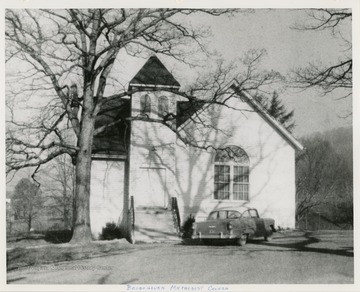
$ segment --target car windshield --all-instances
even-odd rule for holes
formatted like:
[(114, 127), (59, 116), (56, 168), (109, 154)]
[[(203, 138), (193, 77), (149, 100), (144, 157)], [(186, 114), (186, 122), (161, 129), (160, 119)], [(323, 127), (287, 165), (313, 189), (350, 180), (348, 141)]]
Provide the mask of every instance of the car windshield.
[(255, 209), (252, 209), (245, 211), (242, 215), (243, 218), (258, 218), (258, 214), (256, 210)]

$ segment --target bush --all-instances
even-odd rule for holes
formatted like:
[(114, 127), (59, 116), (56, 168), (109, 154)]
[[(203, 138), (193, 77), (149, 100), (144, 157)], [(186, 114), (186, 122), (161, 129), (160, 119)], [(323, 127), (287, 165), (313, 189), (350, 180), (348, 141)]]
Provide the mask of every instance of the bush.
[(49, 230), (44, 233), (45, 237), (45, 241), (50, 242), (56, 244), (62, 243), (66, 243), (70, 241), (72, 237), (72, 230)]
[(114, 222), (110, 222), (112, 223), (106, 223), (106, 226), (102, 228), (102, 232), (100, 235), (100, 240), (110, 240), (123, 238), (125, 237), (119, 226)]
[(182, 226), (182, 238), (185, 239), (191, 239), (193, 232), (193, 226), (192, 226), (195, 221), (195, 217), (190, 214), (188, 218), (185, 221)]

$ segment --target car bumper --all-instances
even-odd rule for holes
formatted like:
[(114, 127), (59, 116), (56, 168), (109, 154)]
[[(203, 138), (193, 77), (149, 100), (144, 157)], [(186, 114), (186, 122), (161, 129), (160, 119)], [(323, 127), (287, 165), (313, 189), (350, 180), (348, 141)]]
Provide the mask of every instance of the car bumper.
[(227, 239), (235, 239), (236, 237), (235, 235), (231, 234), (225, 234), (221, 233), (217, 234), (210, 234), (212, 235), (207, 234), (203, 234), (200, 232), (198, 233), (193, 235), (192, 238), (193, 239)]

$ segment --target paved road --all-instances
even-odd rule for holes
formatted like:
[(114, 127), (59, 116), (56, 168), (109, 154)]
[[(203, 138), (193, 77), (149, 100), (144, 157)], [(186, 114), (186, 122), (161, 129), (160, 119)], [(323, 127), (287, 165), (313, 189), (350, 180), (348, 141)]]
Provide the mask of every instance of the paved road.
[[(275, 284), (314, 283), (324, 284), (331, 283), (353, 283), (354, 275), (353, 241), (352, 232), (321, 232), (313, 234), (293, 233), (278, 234), (270, 243), (258, 240), (251, 241), (244, 248), (233, 245), (191, 245), (169, 244), (149, 244), (135, 245), (133, 249), (115, 255), (43, 266), (34, 267), (24, 270), (16, 270), (8, 273), (8, 284), (121, 284), (125, 285), (148, 284), (179, 284), (183, 283), (192, 284), (258, 284), (271, 283)], [(124, 286), (131, 290), (132, 286)]]

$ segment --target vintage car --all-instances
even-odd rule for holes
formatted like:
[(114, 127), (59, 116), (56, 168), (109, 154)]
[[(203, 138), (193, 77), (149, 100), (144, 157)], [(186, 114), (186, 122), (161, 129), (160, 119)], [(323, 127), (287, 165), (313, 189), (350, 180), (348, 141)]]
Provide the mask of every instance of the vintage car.
[(245, 245), (248, 238), (262, 237), (266, 240), (269, 240), (275, 231), (275, 223), (274, 219), (264, 218), (260, 218), (256, 209), (252, 208), (243, 208), (234, 210), (230, 209), (221, 209), (213, 210), (209, 215), (206, 221), (193, 223), (193, 232), (192, 239), (203, 240), (216, 240), (220, 239), (225, 240), (234, 240), (241, 246)]

